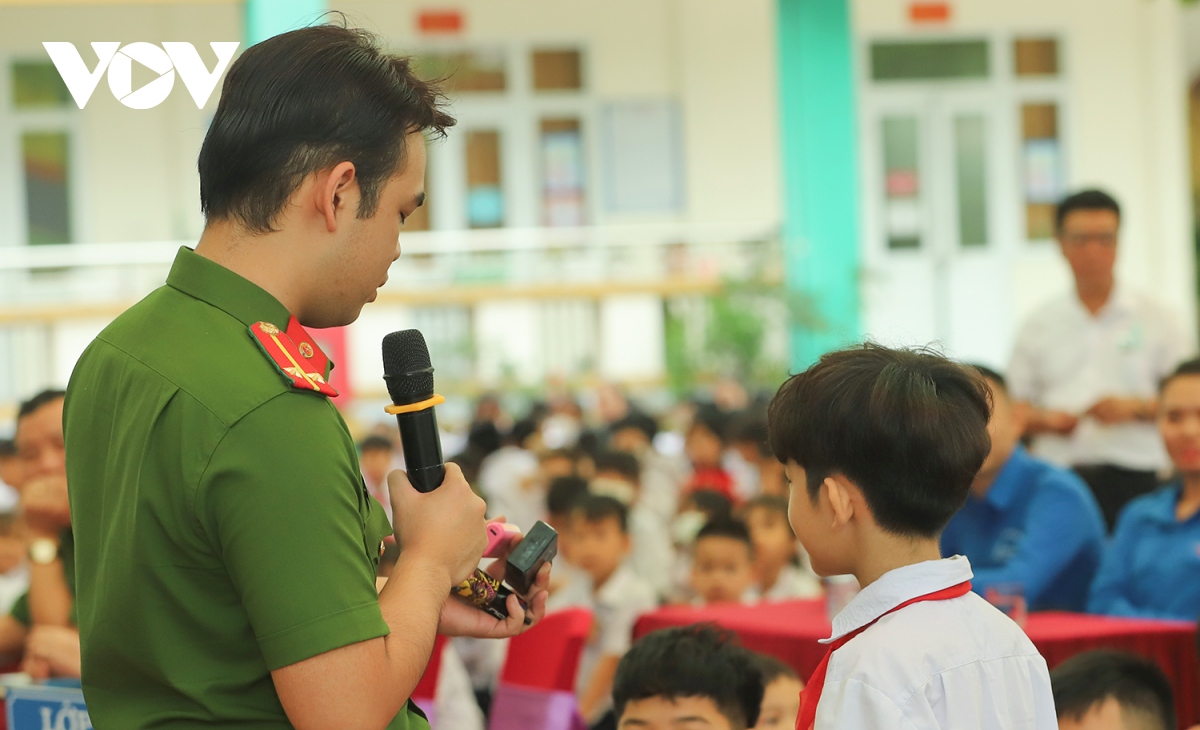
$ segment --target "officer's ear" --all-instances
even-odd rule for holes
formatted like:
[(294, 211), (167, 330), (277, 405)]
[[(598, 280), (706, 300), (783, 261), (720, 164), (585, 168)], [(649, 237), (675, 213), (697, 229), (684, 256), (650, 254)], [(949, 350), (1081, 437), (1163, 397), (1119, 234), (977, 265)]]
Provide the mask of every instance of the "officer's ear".
[(333, 234), (337, 229), (337, 217), (348, 210), (352, 200), (357, 205), (357, 189), (356, 168), (351, 161), (343, 161), (334, 166), (324, 176), (318, 175), (316, 189), (316, 205), (319, 212), (324, 218), (327, 231)]

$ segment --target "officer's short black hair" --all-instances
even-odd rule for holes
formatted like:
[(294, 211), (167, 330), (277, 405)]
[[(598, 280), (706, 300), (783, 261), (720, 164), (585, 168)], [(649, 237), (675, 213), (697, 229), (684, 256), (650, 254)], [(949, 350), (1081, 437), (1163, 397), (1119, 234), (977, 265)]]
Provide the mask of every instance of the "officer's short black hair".
[(372, 451), (386, 451), (390, 453), (395, 450), (393, 442), (386, 437), (378, 434), (372, 434), (362, 439), (358, 445), (359, 451), (362, 454)]
[(230, 67), (223, 84), (219, 103), (198, 157), (201, 207), (208, 221), (232, 219), (254, 232), (269, 233), (286, 202), (308, 176), (343, 161), (352, 161), (361, 198), (356, 214), (361, 219), (375, 215), (382, 186), (406, 164), (406, 134), (427, 130), (439, 136), (456, 121), (443, 110), (443, 98), (436, 84), (418, 79), (409, 59), (384, 52), (378, 39), (366, 30), (326, 24), (286, 32), (249, 47)]
[(66, 392), (60, 389), (47, 389), (38, 393), (20, 404), (18, 408), (17, 419), (18, 422), (22, 419), (32, 414), (47, 405), (61, 399), (65, 398)]
[(1160, 668), (1147, 659), (1125, 652), (1110, 650), (1093, 650), (1075, 656), (1062, 663), (1050, 674), (1057, 717), (1079, 720), (1095, 706), (1111, 698), (1118, 702), (1123, 714), (1135, 714), (1144, 721), (1138, 727), (1156, 727), (1162, 730), (1173, 730), (1177, 727), (1173, 692), (1169, 681)]
[(860, 488), (879, 527), (897, 535), (936, 537), (966, 500), (972, 482), (991, 448), (987, 429), (991, 408), (990, 390), (978, 373), (925, 349), (894, 349), (867, 344), (825, 354), (814, 366), (786, 380), (772, 400), (768, 415), (771, 446), (780, 462), (794, 461), (806, 471), (808, 495), (815, 504), (824, 479), (839, 472)]
[(753, 544), (749, 531), (744, 522), (734, 518), (719, 518), (708, 521), (697, 533), (694, 543), (698, 545), (703, 539), (716, 537), (730, 539), (743, 543), (751, 555), (753, 555)]
[(582, 477), (569, 475), (554, 478), (549, 484), (546, 497), (546, 510), (551, 515), (565, 515), (570, 514), (576, 504), (589, 493), (589, 482)]
[(636, 484), (640, 483), (641, 467), (637, 457), (630, 453), (619, 451), (604, 451), (594, 456), (594, 468), (596, 473), (605, 472), (613, 472), (630, 482)]
[(1055, 212), (1055, 221), (1056, 231), (1061, 232), (1068, 214), (1077, 210), (1111, 210), (1120, 220), (1120, 207), (1116, 200), (1106, 192), (1096, 189), (1087, 189), (1068, 195), (1057, 204)]
[(733, 633), (708, 623), (654, 631), (634, 643), (618, 664), (613, 684), (614, 710), (619, 722), (628, 704), (633, 701), (659, 697), (671, 700), (693, 697), (709, 698), (734, 730), (745, 730), (757, 724), (764, 692), (762, 674), (752, 654), (738, 644)]
[(1178, 378), (1185, 376), (1200, 375), (1200, 357), (1196, 357), (1185, 361), (1181, 363), (1168, 375), (1161, 380), (1159, 389), (1160, 395), (1171, 382)]
[(612, 497), (590, 493), (581, 497), (574, 505), (570, 514), (589, 523), (597, 523), (611, 519), (616, 520), (622, 533), (628, 533), (628, 508), (618, 500)]

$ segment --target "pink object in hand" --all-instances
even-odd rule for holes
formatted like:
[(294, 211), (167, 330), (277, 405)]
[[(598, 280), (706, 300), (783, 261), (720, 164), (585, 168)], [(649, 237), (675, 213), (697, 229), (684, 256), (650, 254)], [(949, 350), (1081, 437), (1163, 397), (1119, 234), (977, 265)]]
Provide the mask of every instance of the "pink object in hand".
[(488, 545), (482, 557), (489, 558), (499, 557), (506, 552), (513, 538), (520, 534), (520, 528), (513, 524), (497, 522), (492, 522), (487, 524)]

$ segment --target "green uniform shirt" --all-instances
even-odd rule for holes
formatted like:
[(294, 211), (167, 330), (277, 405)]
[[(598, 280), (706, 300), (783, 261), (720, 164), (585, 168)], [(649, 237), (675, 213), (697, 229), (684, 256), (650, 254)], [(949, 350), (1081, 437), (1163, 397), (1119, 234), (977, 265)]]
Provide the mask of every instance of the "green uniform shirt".
[[(68, 528), (60, 532), (60, 540), (58, 554), (62, 561), (64, 578), (73, 596), (75, 589), (75, 551), (72, 530)], [(10, 615), (25, 628), (30, 628), (32, 621), (29, 603), (29, 594), (27, 590), (14, 603), (10, 609)], [(71, 625), (77, 625), (77, 604), (72, 600), (69, 618)]]
[[(263, 289), (186, 248), (180, 250), (165, 285), (114, 320), (83, 353), (69, 384), (64, 418), (70, 498), (76, 546), (76, 582), (85, 700), (97, 728), (290, 728), (269, 672), (339, 647), (389, 634), (377, 600), (374, 578), (382, 539), (391, 529), (364, 487), (352, 438), (335, 407), (321, 394), (293, 388), (253, 340), (247, 326), (263, 320), (285, 330), (290, 313)], [(428, 728), (411, 701), (389, 728)]]

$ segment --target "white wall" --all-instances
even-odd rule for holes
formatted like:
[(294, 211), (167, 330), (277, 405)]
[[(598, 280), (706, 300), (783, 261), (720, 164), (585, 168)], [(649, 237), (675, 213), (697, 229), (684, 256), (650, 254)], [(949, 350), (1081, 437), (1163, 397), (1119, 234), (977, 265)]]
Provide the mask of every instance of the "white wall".
[[(915, 28), (907, 19), (908, 3), (897, 0), (855, 0), (854, 11), (855, 32), (861, 38), (910, 34), (1050, 33), (1060, 37), (1061, 65), (1069, 86), (1064, 124), (1069, 189), (1095, 185), (1111, 191), (1123, 207), (1122, 243), (1117, 272), (1123, 284), (1150, 293), (1179, 313), (1189, 333), (1196, 330), (1195, 260), (1192, 251), (1190, 185), (1188, 180), (1185, 95), (1186, 79), (1182, 4), (1175, 0), (1008, 0), (1004, 2), (951, 2), (952, 20), (943, 26)], [(1070, 282), (1065, 265), (1052, 251), (1028, 251), (1017, 260), (1015, 272), (1015, 312), (1021, 316)], [(1200, 49), (1193, 33), (1187, 52), (1193, 63), (1200, 61)], [(1197, 29), (1196, 9), (1187, 10), (1188, 28)]]
[[(83, 197), (74, 203), (83, 207), (84, 217), (76, 239), (85, 242), (109, 242), (188, 239), (198, 237), (203, 222), (199, 212), (196, 157), (219, 93), (213, 94), (204, 110), (199, 110), (179, 79), (165, 102), (153, 110), (128, 109), (115, 100), (103, 79), (80, 115), (83, 157), (76, 162), (83, 177)], [(225, 2), (163, 3), (159, 4), (0, 7), (0, 57), (46, 59), (42, 41), (67, 41), (75, 43), (90, 68), (95, 62), (89, 43), (93, 41), (149, 42), (158, 43), (167, 40), (193, 42), (209, 66), (214, 62), (209, 41), (241, 41), (240, 3)], [(8, 171), (2, 171), (0, 185), (8, 186), (14, 182)]]

